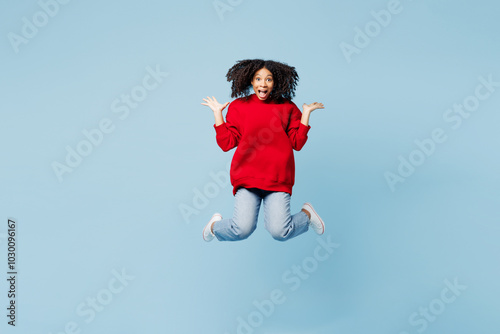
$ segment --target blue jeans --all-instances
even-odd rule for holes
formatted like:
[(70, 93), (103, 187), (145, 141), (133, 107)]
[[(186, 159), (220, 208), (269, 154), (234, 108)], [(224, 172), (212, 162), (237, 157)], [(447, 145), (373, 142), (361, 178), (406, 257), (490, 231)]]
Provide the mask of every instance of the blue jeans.
[(263, 200), (265, 227), (273, 238), (280, 241), (285, 241), (308, 231), (309, 219), (305, 212), (301, 211), (293, 215), (290, 214), (290, 194), (283, 192), (279, 192), (267, 191), (255, 188), (239, 188), (235, 196), (235, 202), (233, 218), (229, 219), (225, 219), (215, 222), (213, 226), (213, 232), (219, 241), (234, 241), (246, 239), (253, 233), (257, 226), (258, 214), (261, 203)]

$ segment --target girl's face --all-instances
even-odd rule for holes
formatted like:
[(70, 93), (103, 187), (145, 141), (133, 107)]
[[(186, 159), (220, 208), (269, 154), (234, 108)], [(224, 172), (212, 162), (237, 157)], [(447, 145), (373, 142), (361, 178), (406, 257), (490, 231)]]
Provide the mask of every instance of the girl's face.
[(255, 93), (257, 97), (261, 100), (265, 100), (269, 97), (274, 85), (272, 74), (268, 69), (262, 68), (255, 73), (251, 83), (253, 87)]

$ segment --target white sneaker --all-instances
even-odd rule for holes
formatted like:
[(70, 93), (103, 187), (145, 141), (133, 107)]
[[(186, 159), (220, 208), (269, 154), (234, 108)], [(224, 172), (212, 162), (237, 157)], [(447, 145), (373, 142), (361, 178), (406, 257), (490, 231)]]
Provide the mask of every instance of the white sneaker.
[(318, 235), (322, 235), (324, 233), (325, 227), (323, 220), (321, 218), (314, 209), (310, 203), (305, 203), (302, 208), (303, 209), (307, 210), (310, 214), (310, 221), (309, 225)]
[(208, 224), (205, 227), (203, 231), (203, 239), (207, 242), (209, 242), (213, 240), (215, 236), (211, 230), (212, 229), (212, 225), (217, 221), (223, 220), (221, 214), (217, 213), (215, 213), (212, 217)]

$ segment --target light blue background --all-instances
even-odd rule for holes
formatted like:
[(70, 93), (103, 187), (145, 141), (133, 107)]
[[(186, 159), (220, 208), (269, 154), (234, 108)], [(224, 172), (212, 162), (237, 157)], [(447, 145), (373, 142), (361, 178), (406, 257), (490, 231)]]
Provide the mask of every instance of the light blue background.
[[(24, 17), (30, 18), (41, 9), (35, 1), (5, 1), (0, 4), (1, 91), (0, 145), (2, 156), (0, 208), (0, 268), (6, 268), (6, 223), (9, 216), (18, 220), (18, 328), (6, 325), (7, 281), (0, 280), (1, 333), (60, 333), (68, 322), (77, 322), (82, 333), (237, 333), (238, 317), (245, 319), (256, 310), (253, 302), (268, 299), (274, 289), (282, 290), (286, 298), (253, 332), (269, 334), (336, 333), (418, 333), (424, 326), (411, 326), (409, 317), (439, 298), (448, 278), (468, 287), (425, 329), (425, 333), (498, 333), (500, 228), (499, 88), (456, 130), (443, 120), (444, 111), (473, 94), (481, 76), (500, 81), (500, 27), (497, 1), (405, 0), (400, 3), (402, 10), (348, 63), (339, 46), (342, 42), (353, 44), (356, 26), (362, 28), (373, 19), (371, 12), (385, 9), (390, 1), (237, 1), (220, 18), (211, 1), (70, 1), (16, 53), (7, 37), (10, 32), (20, 34)], [(293, 292), (281, 275), (311, 256), (319, 242), (312, 232), (285, 243), (274, 242), (261, 225), (247, 241), (235, 243), (202, 242), (201, 230), (216, 210), (229, 217), (234, 204), (230, 186), (223, 187), (197, 213), (184, 220), (179, 207), (193, 204), (194, 194), (212, 182), (210, 172), (223, 172), (233, 153), (223, 153), (216, 144), (211, 110), (199, 104), (206, 95), (215, 96), (222, 102), (230, 101), (230, 86), (224, 75), (237, 60), (256, 57), (281, 61), (296, 67), (300, 77), (295, 103), (324, 102), (326, 109), (312, 112), (309, 139), (303, 150), (295, 154), (297, 169), (292, 206), (297, 212), (304, 201), (312, 202), (328, 225), (322, 240), (330, 239), (341, 245)], [(67, 144), (73, 148), (85, 138), (81, 131), (94, 129), (104, 117), (112, 120), (115, 128), (72, 173), (64, 174), (61, 184), (50, 166), (55, 161), (64, 162)], [(443, 128), (448, 138), (392, 193), (385, 180), (384, 172), (397, 172), (398, 156), (408, 157), (416, 147), (414, 140), (428, 138), (434, 128)], [(141, 83), (148, 66), (170, 73), (124, 121), (111, 111), (111, 102)], [(115, 269), (135, 277), (90, 323), (76, 313), (76, 306), (106, 289)]]

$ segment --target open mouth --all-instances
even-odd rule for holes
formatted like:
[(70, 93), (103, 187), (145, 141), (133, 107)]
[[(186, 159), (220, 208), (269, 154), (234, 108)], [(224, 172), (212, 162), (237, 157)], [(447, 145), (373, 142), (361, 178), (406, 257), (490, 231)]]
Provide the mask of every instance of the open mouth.
[(261, 98), (266, 98), (268, 91), (269, 90), (258, 90), (258, 97)]

